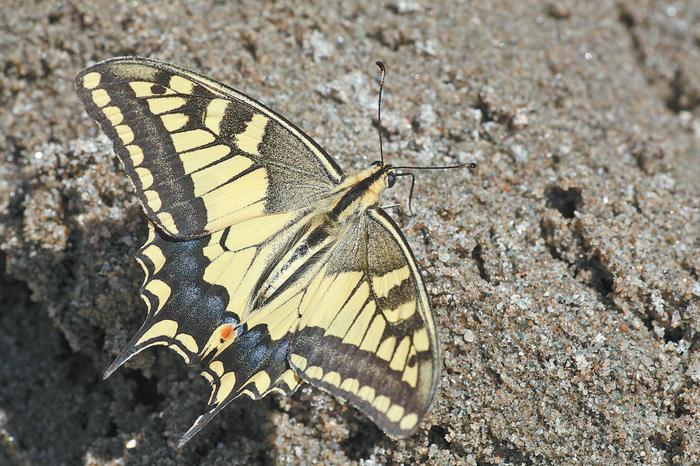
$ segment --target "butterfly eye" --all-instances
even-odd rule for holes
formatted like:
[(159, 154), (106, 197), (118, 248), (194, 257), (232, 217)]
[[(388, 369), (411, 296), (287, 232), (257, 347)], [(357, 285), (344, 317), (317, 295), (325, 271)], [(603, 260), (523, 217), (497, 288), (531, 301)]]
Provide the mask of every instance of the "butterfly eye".
[(372, 166), (381, 166), (382, 164), (382, 162), (378, 160), (373, 162), (369, 165)]
[(393, 172), (389, 172), (387, 176), (387, 184), (389, 188), (392, 188), (395, 184), (396, 180), (396, 176)]

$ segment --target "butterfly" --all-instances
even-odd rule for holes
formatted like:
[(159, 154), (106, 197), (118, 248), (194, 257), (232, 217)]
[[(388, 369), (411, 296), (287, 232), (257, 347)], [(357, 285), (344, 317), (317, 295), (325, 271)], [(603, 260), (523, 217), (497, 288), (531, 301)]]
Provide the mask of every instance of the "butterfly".
[(102, 61), (80, 72), (75, 80), (76, 91), (88, 114), (96, 121), (111, 141), (148, 219), (148, 238), (135, 257), (146, 274), (140, 293), (147, 307), (146, 321), (106, 371), (105, 378), (140, 351), (163, 344), (181, 356), (187, 364), (197, 366), (212, 388), (206, 410), (180, 440), (182, 446), (231, 401), (243, 394), (256, 400), (274, 392), (291, 395), (304, 381), (345, 400), (371, 418), (388, 435), (400, 439), (414, 433), (436, 394), (440, 372), (440, 354), (434, 316), (415, 257), (395, 221), (378, 205), (382, 192), (396, 183), (397, 170), (382, 160), (353, 175), (347, 175), (316, 142), (279, 114), (241, 92), (184, 68), (152, 59), (124, 57)]

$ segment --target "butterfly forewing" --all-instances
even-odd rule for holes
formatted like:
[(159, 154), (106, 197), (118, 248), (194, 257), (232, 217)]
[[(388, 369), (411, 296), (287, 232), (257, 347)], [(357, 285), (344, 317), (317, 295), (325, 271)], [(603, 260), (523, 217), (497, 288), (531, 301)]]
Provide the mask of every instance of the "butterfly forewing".
[(427, 410), (436, 390), (439, 374), (439, 355), (432, 314), (424, 285), (409, 248), (394, 222), (381, 209), (370, 209), (341, 236), (321, 272), (311, 279), (306, 297), (300, 305), (300, 320), (290, 350), (289, 363), (301, 378), (346, 400), (366, 413), (386, 432), (396, 437), (404, 437), (411, 434)]
[(139, 58), (118, 58), (102, 62), (81, 72), (76, 78), (77, 93), (88, 112), (109, 136), (149, 218), (172, 237), (191, 238), (214, 232), (234, 223), (265, 214), (289, 211), (308, 206), (322, 198), (342, 179), (342, 172), (331, 158), (305, 134), (271, 110), (241, 93), (195, 73), (158, 61)]

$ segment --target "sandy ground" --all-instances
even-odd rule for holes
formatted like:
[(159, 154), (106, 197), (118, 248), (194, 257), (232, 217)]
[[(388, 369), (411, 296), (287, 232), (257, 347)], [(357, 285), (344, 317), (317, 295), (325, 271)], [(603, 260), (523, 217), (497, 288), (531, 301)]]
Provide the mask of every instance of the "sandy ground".
[[(698, 464), (700, 460), (700, 155), (700, 3), (637, 1), (554, 2), (477, 0), (433, 5), (410, 1), (354, 3), (337, 8), (321, 3), (235, 4), (231, 2), (97, 2), (93, 9), (74, 1), (33, 4), (5, 1), (0, 8), (0, 338), (0, 464), (380, 464)], [(234, 402), (183, 450), (174, 449), (175, 441), (204, 408), (208, 384), (167, 350), (146, 352), (104, 382), (100, 374), (140, 323), (146, 309), (136, 294), (143, 275), (132, 257), (145, 238), (145, 219), (108, 143), (84, 113), (71, 87), (74, 74), (96, 60), (126, 54), (155, 57), (193, 68), (260, 98), (306, 130), (351, 172), (377, 158), (378, 145), (373, 121), (377, 88), (375, 59), (383, 59), (389, 68), (385, 93), (385, 148), (389, 161), (430, 164), (478, 161), (477, 172), (420, 173), (414, 201), (415, 217), (396, 215), (424, 269), (439, 328), (444, 366), (440, 393), (417, 435), (404, 441), (390, 441), (363, 415), (310, 387), (291, 397)], [(406, 202), (406, 185), (391, 191), (389, 201)]]

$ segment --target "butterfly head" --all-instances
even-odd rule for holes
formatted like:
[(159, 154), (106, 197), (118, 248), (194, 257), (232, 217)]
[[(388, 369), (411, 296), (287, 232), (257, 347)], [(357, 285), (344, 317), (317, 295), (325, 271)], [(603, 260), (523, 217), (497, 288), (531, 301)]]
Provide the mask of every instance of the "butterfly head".
[[(411, 203), (415, 181), (415, 176), (412, 172), (404, 170), (435, 170), (450, 169), (466, 167), (470, 169), (476, 168), (476, 163), (472, 162), (465, 164), (442, 166), (403, 166), (395, 167), (384, 162), (383, 146), (381, 124), (381, 108), (383, 87), (386, 71), (384, 64), (380, 61), (375, 62), (381, 71), (380, 78), (377, 111), (377, 126), (379, 139), (380, 153), (380, 160), (371, 163), (369, 170), (374, 178), (382, 178), (383, 182), (379, 188), (376, 187), (381, 183), (373, 183), (373, 191), (377, 191), (377, 198), (384, 189), (394, 187), (398, 177), (410, 177), (411, 182), (409, 194), (408, 209), (412, 214)], [(398, 173), (397, 170), (403, 170)]]
[(379, 172), (379, 177), (383, 179), (385, 188), (391, 188), (396, 184), (396, 175), (394, 167), (389, 164), (385, 164), (381, 161), (375, 161), (369, 166), (375, 173)]

